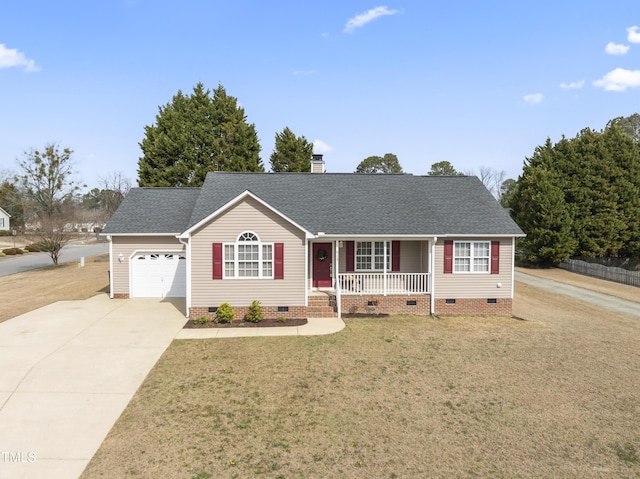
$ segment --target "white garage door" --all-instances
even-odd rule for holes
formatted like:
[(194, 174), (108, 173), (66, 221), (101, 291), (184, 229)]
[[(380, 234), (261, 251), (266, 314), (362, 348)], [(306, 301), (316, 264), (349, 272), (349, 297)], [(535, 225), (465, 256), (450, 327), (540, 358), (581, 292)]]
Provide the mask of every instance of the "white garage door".
[(186, 258), (184, 254), (172, 253), (141, 253), (136, 255), (131, 259), (132, 279), (132, 297), (186, 297)]

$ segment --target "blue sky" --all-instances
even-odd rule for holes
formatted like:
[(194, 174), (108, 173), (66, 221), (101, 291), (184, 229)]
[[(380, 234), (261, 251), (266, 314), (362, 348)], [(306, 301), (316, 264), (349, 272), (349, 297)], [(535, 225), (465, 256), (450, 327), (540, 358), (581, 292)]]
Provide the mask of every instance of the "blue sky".
[(158, 0), (28, 1), (2, 2), (0, 18), (0, 171), (14, 170), (24, 151), (53, 141), (73, 149), (79, 179), (92, 187), (99, 176), (118, 171), (135, 181), (145, 125), (154, 124), (159, 105), (165, 105), (179, 89), (188, 94), (199, 81), (212, 90), (220, 83), (242, 104), (249, 122), (256, 125), (262, 148), (261, 156), (267, 170), (275, 135), (287, 126), (316, 144), (316, 153), (323, 153), (328, 172), (352, 172), (365, 157), (395, 152), (406, 172), (425, 175), (432, 163), (448, 160), (459, 170), (474, 171), (482, 165), (505, 171), (508, 178), (519, 176), (524, 159), (548, 138), (573, 137), (583, 128), (603, 129), (609, 119), (640, 112), (640, 11), (636, 1), (418, 1), (274, 1)]

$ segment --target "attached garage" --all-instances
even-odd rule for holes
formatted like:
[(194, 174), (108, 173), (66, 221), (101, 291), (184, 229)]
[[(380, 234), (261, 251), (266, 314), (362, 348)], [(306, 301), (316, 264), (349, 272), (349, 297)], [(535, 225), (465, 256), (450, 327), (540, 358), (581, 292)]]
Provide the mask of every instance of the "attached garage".
[(154, 252), (152, 253), (135, 253), (131, 259), (131, 297), (152, 297), (156, 298), (173, 297), (186, 297), (186, 256), (182, 254), (169, 252)]

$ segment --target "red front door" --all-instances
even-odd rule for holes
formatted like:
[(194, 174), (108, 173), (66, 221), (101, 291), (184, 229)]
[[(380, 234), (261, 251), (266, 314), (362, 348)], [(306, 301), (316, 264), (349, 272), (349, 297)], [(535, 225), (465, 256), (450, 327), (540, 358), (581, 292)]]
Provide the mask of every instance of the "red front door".
[(313, 266), (313, 287), (328, 288), (332, 287), (332, 243), (313, 243), (313, 258), (312, 262)]

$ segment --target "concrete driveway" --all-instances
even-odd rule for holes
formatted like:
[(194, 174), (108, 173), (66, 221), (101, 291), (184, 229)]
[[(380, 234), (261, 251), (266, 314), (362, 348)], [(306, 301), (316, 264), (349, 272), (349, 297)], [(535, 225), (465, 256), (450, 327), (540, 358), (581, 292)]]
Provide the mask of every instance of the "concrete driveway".
[(78, 478), (151, 369), (185, 323), (184, 303), (151, 299), (127, 300), (110, 300), (105, 294), (83, 301), (59, 302), (4, 322), (0, 324), (0, 479), (28, 478), (69, 479)]

